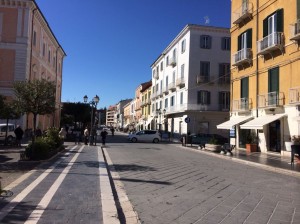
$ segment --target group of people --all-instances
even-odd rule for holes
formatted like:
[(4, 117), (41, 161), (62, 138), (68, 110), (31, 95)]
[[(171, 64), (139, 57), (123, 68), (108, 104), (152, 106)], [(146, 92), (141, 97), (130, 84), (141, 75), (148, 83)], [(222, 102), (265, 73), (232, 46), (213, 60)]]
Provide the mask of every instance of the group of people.
[[(89, 138), (89, 137), (93, 138), (91, 139), (90, 140), (92, 145), (93, 142), (96, 146), (97, 138), (97, 133), (96, 129), (92, 129), (92, 135), (90, 136), (89, 134), (89, 132), (88, 127), (86, 127), (83, 134), (84, 134), (84, 139), (85, 145), (87, 145), (89, 140)], [(102, 141), (102, 145), (105, 145), (106, 141), (106, 137), (108, 134), (106, 130), (105, 129), (101, 129), (103, 130), (100, 133), (100, 134)]]

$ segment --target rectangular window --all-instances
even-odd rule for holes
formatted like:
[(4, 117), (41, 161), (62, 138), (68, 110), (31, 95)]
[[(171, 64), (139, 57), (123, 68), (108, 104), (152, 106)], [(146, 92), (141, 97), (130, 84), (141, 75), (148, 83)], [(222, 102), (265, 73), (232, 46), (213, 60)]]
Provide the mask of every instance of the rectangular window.
[(201, 35), (200, 38), (200, 48), (205, 49), (211, 49), (211, 44), (212, 40), (211, 40), (212, 38), (210, 36), (206, 35)]
[(48, 61), (50, 64), (51, 55), (51, 51), (49, 49), (48, 54)]
[(167, 56), (166, 59), (166, 66), (170, 65), (169, 64), (169, 56)]
[(165, 106), (163, 107), (168, 108), (168, 98), (166, 98), (165, 101)]
[(200, 61), (200, 75), (203, 76), (209, 77), (210, 73), (210, 62)]
[(160, 101), (159, 104), (160, 108), (159, 106), (159, 109), (162, 109), (162, 101)]
[(228, 37), (223, 37), (221, 40), (221, 49), (224, 50), (230, 51), (231, 46), (230, 43), (230, 38)]
[(166, 84), (165, 82), (167, 88), (168, 86), (168, 76), (166, 76)]
[(33, 34), (33, 45), (36, 46), (36, 31), (34, 31)]
[(210, 92), (208, 91), (198, 91), (197, 96), (197, 104), (205, 105), (209, 105), (210, 103)]
[(45, 56), (46, 46), (44, 42), (43, 45), (42, 55)]
[(283, 27), (283, 9), (280, 9), (275, 12), (267, 17), (267, 18), (263, 20), (263, 37), (265, 37), (275, 32), (283, 32), (284, 28)]
[(160, 68), (162, 72), (163, 70), (163, 60), (160, 64)]
[(183, 92), (181, 92), (180, 95), (180, 104), (183, 104)]
[(249, 78), (247, 77), (242, 79), (241, 80), (241, 98), (248, 98), (249, 94)]
[(184, 39), (181, 43), (181, 53), (184, 53), (186, 49), (186, 40)]
[(155, 106), (156, 105), (152, 104), (152, 112), (154, 112), (155, 108)]
[(220, 110), (229, 110), (230, 108), (230, 92), (219, 92), (219, 100)]
[(181, 78), (184, 78), (184, 65), (186, 64), (182, 64), (181, 67)]
[(156, 92), (158, 92), (159, 87), (157, 83), (156, 86)]
[(174, 97), (173, 95), (170, 99), (170, 106), (174, 106), (175, 101), (174, 103)]

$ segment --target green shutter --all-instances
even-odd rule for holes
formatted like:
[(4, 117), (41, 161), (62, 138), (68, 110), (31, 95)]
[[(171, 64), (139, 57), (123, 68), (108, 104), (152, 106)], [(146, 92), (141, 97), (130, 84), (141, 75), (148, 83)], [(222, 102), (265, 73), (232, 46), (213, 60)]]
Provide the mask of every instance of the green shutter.
[(246, 31), (247, 33), (247, 48), (252, 48), (252, 29), (250, 29)]
[(279, 9), (276, 13), (277, 13), (277, 30), (275, 31), (279, 32), (283, 32), (284, 27), (282, 26), (284, 26), (284, 22), (283, 9)]
[(241, 79), (241, 98), (248, 98), (249, 88), (249, 79), (248, 77), (246, 78)]
[(197, 104), (200, 104), (201, 102), (201, 91), (198, 91), (197, 94)]
[(268, 35), (268, 16), (267, 18), (263, 20), (263, 37), (269, 36)]
[(268, 92), (276, 92), (274, 91), (278, 92), (279, 90), (279, 67), (275, 67), (277, 68), (270, 69), (268, 72), (269, 73), (268, 76)]

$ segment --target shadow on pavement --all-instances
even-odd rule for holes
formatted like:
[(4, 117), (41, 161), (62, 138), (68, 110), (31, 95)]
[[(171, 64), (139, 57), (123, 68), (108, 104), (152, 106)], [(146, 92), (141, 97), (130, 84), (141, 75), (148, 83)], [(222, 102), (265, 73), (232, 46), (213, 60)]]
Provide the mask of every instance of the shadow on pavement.
[[(157, 170), (151, 167), (145, 166), (141, 166), (133, 164), (114, 164), (113, 167), (114, 168), (117, 172), (134, 171), (155, 171)], [(109, 167), (110, 170), (112, 167), (110, 166)]]
[(173, 184), (171, 182), (163, 181), (147, 180), (134, 179), (128, 178), (119, 178), (121, 179), (117, 179), (121, 181), (136, 182), (146, 183), (157, 184), (165, 185), (169, 185)]

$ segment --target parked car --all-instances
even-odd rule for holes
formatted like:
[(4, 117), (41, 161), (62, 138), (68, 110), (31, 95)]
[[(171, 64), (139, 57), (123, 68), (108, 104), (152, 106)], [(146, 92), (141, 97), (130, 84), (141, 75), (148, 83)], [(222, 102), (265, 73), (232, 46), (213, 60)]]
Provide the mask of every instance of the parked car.
[(6, 131), (7, 129), (7, 142), (10, 143), (14, 140), (15, 136), (14, 129), (15, 131), (15, 125), (13, 124), (0, 124), (0, 141), (5, 141)]
[(190, 135), (190, 140), (189, 138), (188, 143), (197, 144), (215, 144), (222, 145), (229, 142), (228, 138), (226, 138), (218, 134), (194, 134)]
[(160, 133), (156, 130), (144, 130), (140, 131), (137, 132), (133, 133), (132, 133), (128, 135), (128, 140), (132, 142), (152, 142), (157, 143), (159, 142), (161, 137), (160, 138)]

